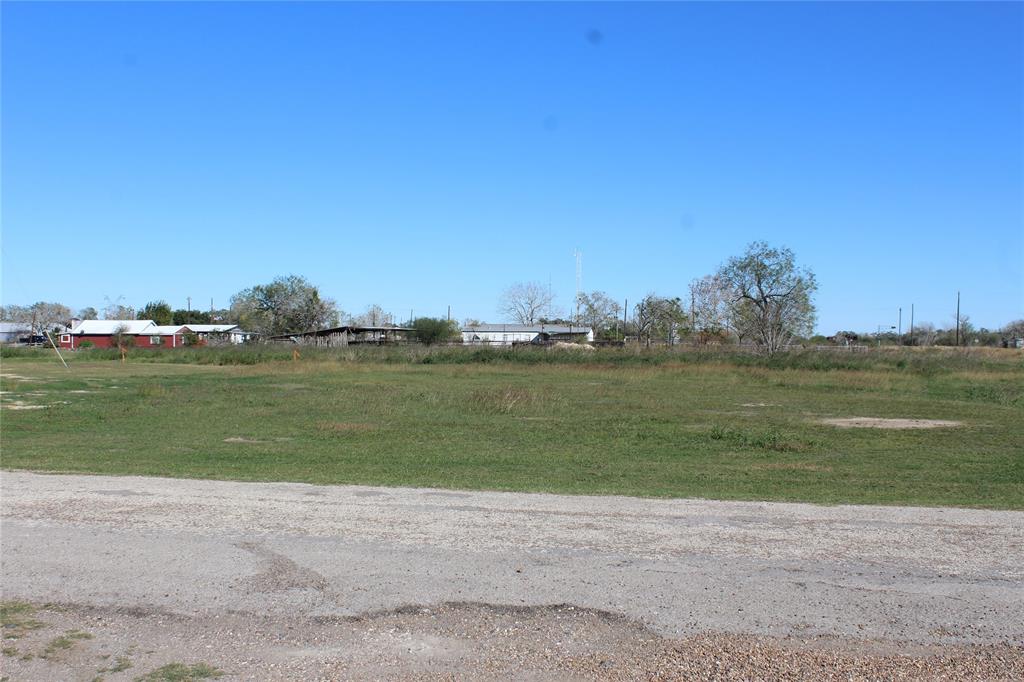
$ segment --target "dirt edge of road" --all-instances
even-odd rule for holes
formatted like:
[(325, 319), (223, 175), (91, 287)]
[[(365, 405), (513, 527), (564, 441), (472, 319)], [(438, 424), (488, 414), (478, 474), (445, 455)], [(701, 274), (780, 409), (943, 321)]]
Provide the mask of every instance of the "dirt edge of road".
[(282, 618), (243, 613), (188, 615), (157, 608), (110, 608), (87, 605), (5, 602), (3, 673), (12, 680), (86, 679), (131, 680), (150, 674), (192, 672), (196, 679), (221, 673), (223, 679), (508, 679), (713, 679), (717, 680), (796, 679), (1014, 680), (1024, 678), (1024, 647), (1014, 644), (927, 646), (832, 637), (764, 637), (709, 632), (680, 638), (665, 638), (623, 615), (569, 605), (531, 606), (450, 602), (429, 606), (411, 605), (348, 616)]

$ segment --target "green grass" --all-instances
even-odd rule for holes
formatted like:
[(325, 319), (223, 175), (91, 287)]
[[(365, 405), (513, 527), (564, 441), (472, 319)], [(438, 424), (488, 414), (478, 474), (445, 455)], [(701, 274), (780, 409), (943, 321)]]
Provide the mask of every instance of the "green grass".
[(219, 678), (223, 675), (222, 671), (205, 663), (198, 663), (190, 666), (180, 663), (170, 663), (145, 675), (135, 678), (137, 682), (190, 682), (196, 680)]
[[(228, 479), (425, 486), (455, 488), (848, 503), (946, 505), (1024, 509), (1024, 364), (1021, 353), (889, 352), (854, 354), (800, 353), (770, 359), (726, 353), (496, 351), (409, 349), (304, 350), (299, 363), (258, 357), (250, 365), (230, 359), (247, 349), (214, 349), (191, 365), (186, 355), (135, 353), (126, 365), (100, 357), (101, 350), (74, 354), (69, 371), (44, 354), (4, 358), (2, 383), (5, 404), (46, 404), (47, 409), (3, 409), (0, 451), (5, 469)], [(840, 429), (819, 423), (821, 418), (849, 416), (956, 420), (959, 428), (924, 430)]]
[(94, 636), (89, 633), (75, 630), (71, 630), (62, 635), (55, 638), (48, 643), (40, 655), (40, 658), (49, 658), (58, 652), (72, 648), (78, 640), (92, 639)]
[(15, 639), (24, 635), (29, 631), (44, 627), (44, 623), (35, 618), (36, 607), (27, 602), (12, 600), (0, 601), (0, 628), (2, 628), (2, 638), (7, 639)]

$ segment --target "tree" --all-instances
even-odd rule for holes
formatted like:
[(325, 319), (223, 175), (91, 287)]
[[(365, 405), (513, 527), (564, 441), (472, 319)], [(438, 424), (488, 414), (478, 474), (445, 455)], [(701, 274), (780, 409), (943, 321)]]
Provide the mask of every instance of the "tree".
[(267, 284), (255, 286), (237, 293), (231, 298), (231, 313), (245, 329), (267, 335), (281, 335), (323, 328), (338, 325), (339, 312), (334, 301), (321, 297), (318, 289), (304, 278), (296, 275), (290, 275), (277, 278)]
[(427, 345), (446, 342), (458, 336), (459, 332), (457, 323), (441, 318), (420, 317), (412, 321), (411, 325), (418, 340)]
[(210, 313), (206, 311), (182, 309), (177, 309), (172, 312), (172, 324), (176, 325), (199, 324), (212, 324)]
[(915, 345), (926, 346), (934, 345), (937, 339), (939, 332), (933, 323), (925, 321), (915, 324), (913, 337)]
[(111, 335), (111, 344), (119, 351), (121, 358), (121, 363), (125, 362), (128, 349), (134, 346), (136, 340), (134, 336), (128, 333), (128, 325), (121, 324), (116, 327)]
[(706, 335), (721, 334), (729, 325), (729, 309), (730, 293), (725, 284), (715, 275), (707, 275), (701, 278), (693, 280), (689, 286), (691, 297), (691, 321), (695, 331), (699, 331)]
[(138, 311), (138, 319), (145, 320), (152, 320), (158, 325), (170, 325), (174, 323), (173, 314), (170, 305), (166, 302), (162, 300), (147, 303), (143, 308)]
[(614, 300), (605, 293), (600, 291), (595, 291), (589, 294), (581, 293), (578, 299), (578, 306), (579, 314), (575, 323), (592, 329), (596, 336), (602, 336), (617, 324), (622, 307)]
[(353, 326), (372, 327), (383, 326), (391, 322), (390, 317), (379, 304), (372, 304), (367, 307), (365, 312), (358, 316), (351, 318), (350, 322)]
[(670, 344), (674, 343), (679, 329), (685, 325), (686, 319), (686, 313), (679, 298), (667, 298), (652, 293), (645, 296), (634, 308), (634, 319), (636, 330), (641, 341), (646, 340), (646, 345), (650, 346), (653, 338), (663, 338)]
[(1000, 330), (1001, 342), (1004, 347), (1012, 347), (1016, 339), (1024, 338), (1024, 319), (1019, 319), (1011, 322), (1006, 325)]
[(58, 303), (38, 302), (30, 306), (9, 305), (3, 311), (3, 318), (11, 321), (25, 324), (29, 326), (33, 334), (41, 334), (45, 332), (54, 331), (67, 324), (72, 316), (71, 311), (68, 307)]
[(743, 256), (731, 258), (721, 267), (716, 275), (730, 292), (729, 310), (732, 326), (742, 329), (742, 336), (753, 337), (762, 350), (770, 355), (779, 351), (795, 336), (809, 335), (812, 331), (816, 315), (812, 297), (817, 288), (815, 276), (810, 270), (796, 266), (794, 253), (788, 248), (775, 249), (764, 242), (753, 242)]
[(84, 320), (94, 320), (99, 318), (99, 313), (95, 308), (91, 307), (86, 307), (81, 309), (78, 313), (77, 318)]
[(537, 282), (515, 283), (505, 290), (499, 300), (498, 312), (502, 315), (524, 325), (535, 325), (541, 316), (553, 316), (552, 306), (553, 296), (550, 289)]
[(103, 310), (103, 317), (107, 320), (131, 320), (135, 319), (135, 314), (134, 307), (123, 305), (124, 296), (119, 296), (113, 300), (105, 296), (104, 299), (106, 304)]

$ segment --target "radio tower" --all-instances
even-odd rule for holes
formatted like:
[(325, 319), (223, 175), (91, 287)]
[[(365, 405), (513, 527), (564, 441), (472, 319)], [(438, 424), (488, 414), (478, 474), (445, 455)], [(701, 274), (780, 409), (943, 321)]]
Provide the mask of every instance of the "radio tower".
[(582, 253), (578, 248), (574, 252), (576, 268), (576, 287), (575, 304), (576, 312), (575, 321), (579, 321), (579, 310), (582, 285)]

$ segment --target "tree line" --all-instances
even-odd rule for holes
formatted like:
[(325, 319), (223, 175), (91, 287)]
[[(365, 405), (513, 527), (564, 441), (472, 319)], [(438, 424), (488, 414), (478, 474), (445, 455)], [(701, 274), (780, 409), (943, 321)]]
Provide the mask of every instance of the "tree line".
[(763, 242), (754, 242), (742, 256), (731, 258), (714, 273), (692, 280), (687, 299), (650, 293), (634, 304), (630, 314), (623, 315), (623, 306), (604, 292), (580, 293), (575, 302), (575, 310), (565, 318), (554, 313), (552, 292), (537, 283), (516, 284), (503, 292), (498, 311), (522, 324), (562, 323), (591, 328), (598, 338), (610, 339), (630, 337), (648, 346), (658, 341), (672, 345), (687, 336), (700, 343), (722, 342), (731, 338), (739, 342), (750, 341), (769, 353), (778, 352), (794, 339), (811, 333), (816, 317), (813, 296), (818, 284), (812, 271), (798, 265), (791, 249), (772, 247)]
[[(686, 296), (665, 296), (650, 292), (628, 310), (605, 292), (580, 293), (570, 314), (558, 313), (552, 290), (537, 282), (517, 283), (503, 291), (497, 310), (507, 320), (526, 325), (563, 324), (592, 329), (599, 340), (631, 339), (643, 344), (691, 342), (698, 345), (729, 343), (751, 344), (772, 354), (801, 339), (816, 343), (861, 343), (865, 340), (912, 345), (953, 345), (952, 339), (963, 340), (964, 345), (1005, 345), (1007, 340), (1024, 337), (1024, 321), (1015, 321), (998, 331), (973, 328), (967, 315), (960, 315), (958, 332), (939, 329), (927, 322), (918, 323), (910, 334), (864, 334), (842, 331), (831, 337), (811, 337), (817, 313), (813, 298), (818, 286), (812, 270), (798, 264), (792, 250), (754, 241), (741, 256), (731, 257), (714, 272), (690, 281)], [(303, 276), (290, 275), (244, 289), (231, 297), (228, 309), (208, 310), (173, 309), (165, 300), (152, 301), (138, 309), (108, 299), (102, 313), (91, 306), (78, 311), (78, 319), (150, 319), (159, 325), (234, 324), (265, 337), (292, 334), (346, 324), (357, 326), (406, 326), (415, 329), (420, 340), (430, 343), (457, 338), (459, 326), (448, 319), (423, 317), (398, 322), (380, 306), (372, 303), (362, 314), (348, 315)], [(1, 319), (30, 324), (34, 333), (57, 331), (74, 316), (68, 307), (57, 303), (40, 302), (33, 305), (0, 307)], [(470, 327), (476, 320), (464, 321)]]

